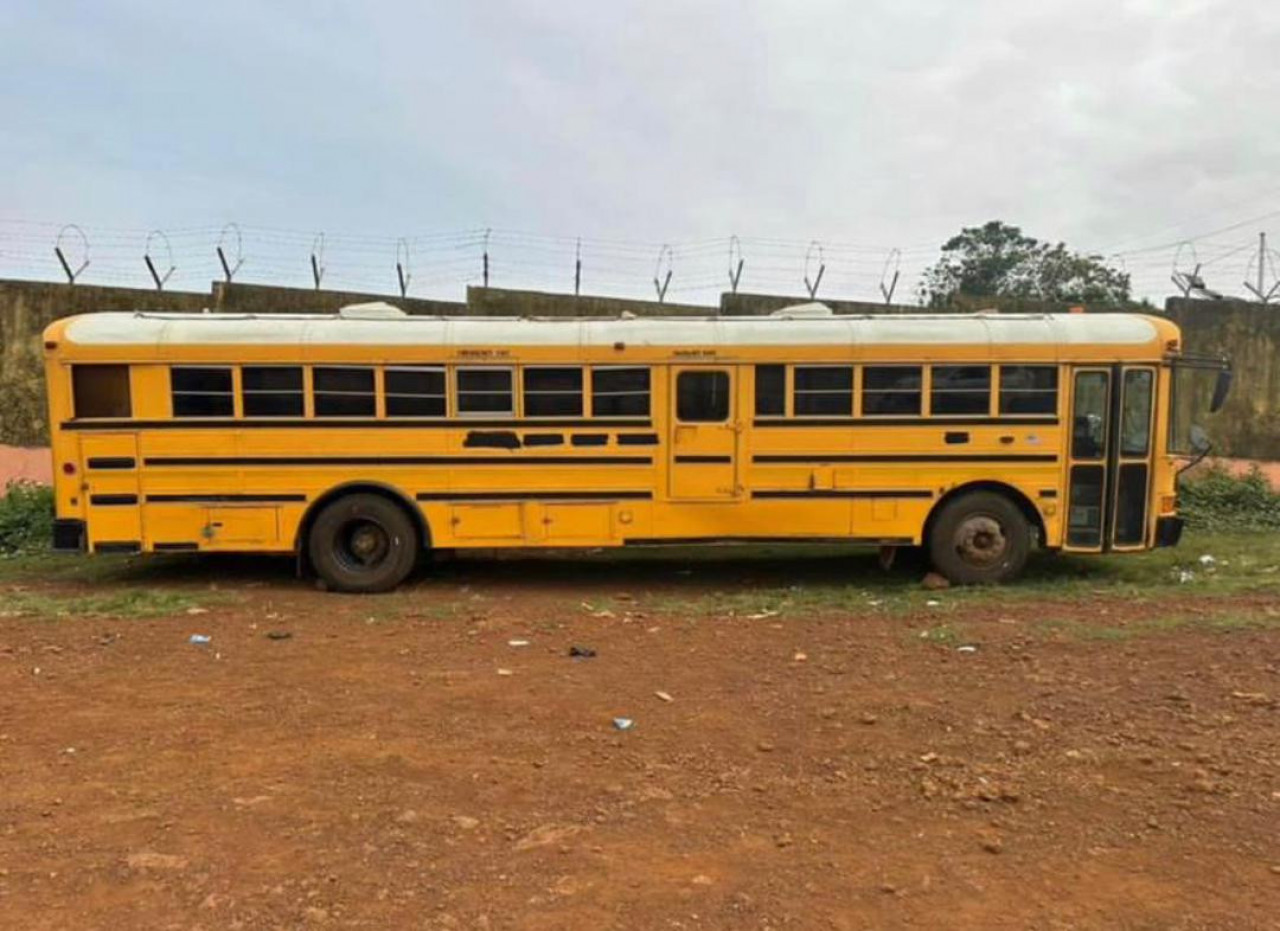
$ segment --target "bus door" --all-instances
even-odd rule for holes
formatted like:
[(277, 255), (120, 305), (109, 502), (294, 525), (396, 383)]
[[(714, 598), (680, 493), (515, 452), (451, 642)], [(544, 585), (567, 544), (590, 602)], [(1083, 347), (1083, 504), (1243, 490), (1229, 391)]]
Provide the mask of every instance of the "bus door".
[(671, 371), (672, 384), (669, 395), (673, 400), (668, 470), (670, 498), (689, 500), (722, 500), (736, 498), (739, 493), (737, 478), (737, 454), (740, 431), (734, 385), (734, 368), (719, 366), (674, 366)]
[(1111, 546), (1116, 550), (1139, 549), (1146, 545), (1151, 489), (1153, 441), (1153, 404), (1156, 385), (1156, 370), (1149, 366), (1124, 366), (1118, 372), (1120, 393), (1116, 434), (1115, 472), (1110, 539)]
[(1073, 368), (1067, 492), (1067, 550), (1098, 552), (1113, 549), (1139, 549), (1146, 545), (1151, 476), (1153, 406), (1156, 374), (1152, 366), (1108, 366)]
[(88, 542), (92, 549), (100, 546), (135, 549), (141, 546), (142, 532), (137, 453), (137, 439), (135, 434), (85, 432), (80, 439), (80, 473), (82, 477), (80, 488), (86, 507)]

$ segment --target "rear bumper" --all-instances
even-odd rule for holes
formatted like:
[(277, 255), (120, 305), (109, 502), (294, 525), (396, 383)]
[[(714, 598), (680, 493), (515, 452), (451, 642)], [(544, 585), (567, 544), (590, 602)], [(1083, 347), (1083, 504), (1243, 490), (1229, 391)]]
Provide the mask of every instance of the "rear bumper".
[(1175, 516), (1159, 517), (1156, 524), (1155, 547), (1170, 547), (1175, 546), (1179, 543), (1184, 527), (1184, 518)]
[(74, 519), (58, 519), (54, 521), (52, 533), (52, 550), (60, 552), (83, 552), (85, 548), (85, 525), (82, 520)]

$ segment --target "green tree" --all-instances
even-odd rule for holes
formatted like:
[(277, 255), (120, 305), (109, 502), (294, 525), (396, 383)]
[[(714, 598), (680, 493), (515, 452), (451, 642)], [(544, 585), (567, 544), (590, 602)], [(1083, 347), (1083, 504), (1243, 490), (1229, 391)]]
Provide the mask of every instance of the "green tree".
[(1050, 244), (1025, 235), (1020, 228), (996, 220), (982, 226), (964, 229), (945, 243), (939, 261), (925, 271), (920, 291), (922, 301), (933, 307), (946, 306), (958, 295), (977, 297), (1002, 297), (1060, 303), (1069, 302), (1109, 305), (1124, 304), (1130, 302), (1130, 279), (1128, 274), (1108, 266), (1101, 256), (1072, 252), (1064, 243)]

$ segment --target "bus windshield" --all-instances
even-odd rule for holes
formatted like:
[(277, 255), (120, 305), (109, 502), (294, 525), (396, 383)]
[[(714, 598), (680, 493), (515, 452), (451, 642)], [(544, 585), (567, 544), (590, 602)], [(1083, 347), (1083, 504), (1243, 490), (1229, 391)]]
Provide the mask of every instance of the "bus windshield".
[(1172, 384), (1168, 445), (1169, 453), (1176, 455), (1196, 455), (1204, 451), (1204, 421), (1219, 410), (1225, 401), (1231, 382), (1231, 370), (1223, 360), (1184, 359), (1175, 361), (1172, 367)]

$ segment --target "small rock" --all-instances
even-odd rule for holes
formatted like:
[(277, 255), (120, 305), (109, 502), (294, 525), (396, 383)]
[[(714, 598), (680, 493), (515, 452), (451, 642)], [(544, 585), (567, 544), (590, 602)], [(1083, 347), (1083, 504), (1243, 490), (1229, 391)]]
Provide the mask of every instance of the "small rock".
[(792, 836), (788, 833), (784, 833), (775, 838), (775, 845), (779, 848), (785, 848), (791, 846), (794, 842)]
[(667, 702), (672, 702), (673, 698), (670, 694), (664, 691), (659, 690), (654, 693), (656, 697), (662, 701)]
[(185, 613), (190, 616), (196, 616), (206, 614), (208, 613), (208, 609), (198, 606), (194, 606), (187, 609)]
[(860, 723), (867, 725), (875, 725), (878, 721), (878, 717), (874, 714), (868, 712), (861, 715), (859, 719)]
[(929, 572), (924, 577), (921, 582), (922, 587), (931, 591), (943, 590), (949, 588), (951, 584), (948, 579), (936, 572)]
[(513, 670), (506, 668), (497, 668), (497, 675), (506, 677), (513, 675)]
[(415, 810), (409, 809), (402, 812), (396, 816), (395, 821), (401, 824), (412, 824), (417, 822), (421, 819), (419, 815)]
[(797, 651), (793, 657), (794, 662), (803, 662), (807, 660), (807, 654)]
[(474, 817), (463, 815), (454, 815), (451, 819), (452, 823), (461, 830), (473, 830), (480, 825), (480, 821)]
[(280, 630), (270, 630), (264, 635), (269, 639), (273, 641), (281, 641), (291, 639), (293, 635), (292, 632)]
[(1003, 848), (1002, 842), (998, 837), (984, 838), (980, 844), (982, 850), (992, 854), (998, 854), (1002, 852)]
[(691, 883), (695, 885), (705, 886), (709, 886), (713, 884), (712, 878), (704, 874), (699, 874), (692, 878)]
[(768, 753), (772, 752), (776, 749), (775, 744), (767, 740), (762, 740), (757, 743), (757, 750), (761, 752)]

